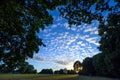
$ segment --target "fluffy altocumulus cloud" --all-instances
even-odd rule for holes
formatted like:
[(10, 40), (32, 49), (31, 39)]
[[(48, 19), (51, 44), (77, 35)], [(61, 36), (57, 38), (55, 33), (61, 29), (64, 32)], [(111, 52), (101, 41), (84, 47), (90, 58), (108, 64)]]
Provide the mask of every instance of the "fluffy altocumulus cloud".
[(40, 36), (43, 40), (43, 41), (46, 45), (46, 47), (40, 47), (40, 51), (39, 54), (34, 56), (34, 60), (40, 61), (48, 61), (56, 63), (59, 65), (63, 65), (68, 68), (72, 68), (73, 63), (77, 60), (80, 60), (82, 63), (82, 60), (86, 57), (90, 57), (99, 52), (97, 48), (99, 45), (98, 40), (99, 42), (98, 29), (98, 23), (99, 22), (95, 21), (91, 24), (86, 24), (78, 26), (72, 25), (70, 28), (69, 25), (67, 22), (67, 21), (60, 17), (54, 17), (54, 24), (48, 27), (43, 31), (41, 31)]

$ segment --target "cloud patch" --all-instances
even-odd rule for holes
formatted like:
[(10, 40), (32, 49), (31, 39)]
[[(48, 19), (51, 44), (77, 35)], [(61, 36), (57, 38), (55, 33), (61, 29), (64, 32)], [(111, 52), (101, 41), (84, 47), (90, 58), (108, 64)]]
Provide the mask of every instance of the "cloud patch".
[(48, 61), (56, 63), (62, 65), (67, 65), (72, 61), (62, 60), (54, 59), (48, 58), (44, 58), (39, 55), (37, 55), (33, 57), (33, 60), (37, 61), (41, 61), (39, 62), (44, 61)]
[[(73, 63), (77, 60), (80, 60), (82, 63), (82, 60), (86, 57), (90, 57), (99, 52), (97, 48), (98, 45), (99, 47), (99, 43), (98, 42), (100, 38), (99, 37), (97, 34), (98, 34), (98, 28), (95, 23), (90, 24), (86, 24), (78, 26), (73, 25), (70, 27), (68, 26), (70, 26), (67, 22), (67, 21), (60, 17), (59, 18), (55, 17), (55, 19), (54, 24), (49, 26), (43, 31), (41, 31), (40, 35), (42, 36), (43, 42), (48, 46), (40, 48), (40, 54), (39, 52), (40, 57), (37, 56), (33, 59), (40, 61), (48, 61), (56, 63), (60, 65), (64, 65), (68, 67), (68, 65), (71, 66), (69, 65)], [(42, 50), (42, 54), (41, 52)]]

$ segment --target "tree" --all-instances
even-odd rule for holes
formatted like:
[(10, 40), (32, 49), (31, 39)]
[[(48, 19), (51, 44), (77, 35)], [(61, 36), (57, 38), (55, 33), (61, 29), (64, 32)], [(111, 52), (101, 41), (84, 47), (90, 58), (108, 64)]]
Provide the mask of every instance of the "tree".
[(88, 57), (87, 57), (83, 60), (82, 64), (83, 68), (81, 72), (78, 74), (91, 75), (95, 75), (96, 72), (93, 65), (93, 59)]
[[(101, 37), (99, 49), (101, 52), (101, 54), (106, 54), (105, 58), (104, 56), (105, 64), (107, 67), (107, 72), (108, 70), (110, 74), (115, 77), (119, 77), (120, 73), (120, 63), (119, 65), (120, 57), (120, 39), (120, 34), (119, 36), (120, 30), (120, 1), (118, 0), (93, 0), (95, 1), (87, 0), (70, 0), (68, 4), (64, 7), (60, 8), (59, 9), (60, 12), (62, 17), (66, 18), (68, 20), (69, 24), (73, 24), (78, 25), (85, 23), (89, 23), (88, 24), (92, 22), (92, 20), (96, 20), (99, 21), (99, 34)], [(98, 61), (101, 59), (97, 58), (99, 59)]]
[(119, 77), (120, 73), (120, 63), (119, 65), (120, 61), (119, 63), (120, 59), (120, 50), (119, 52), (120, 46), (120, 41), (119, 43), (120, 39), (120, 34), (119, 36), (120, 30), (120, 13), (113, 13), (115, 14), (110, 14), (112, 15), (108, 17), (109, 19), (108, 18), (109, 24), (106, 26), (105, 26), (99, 30), (100, 35), (102, 36), (100, 42), (101, 46), (100, 44), (99, 50), (103, 51), (101, 52), (108, 55), (105, 57), (105, 62), (107, 66), (107, 68), (109, 72), (110, 74), (111, 72), (111, 76), (118, 77)]
[(42, 28), (42, 30), (47, 26), (52, 23), (53, 18), (52, 17), (48, 12), (49, 10), (53, 10), (55, 9), (57, 5), (65, 4), (67, 2), (62, 0), (61, 1), (41, 0), (0, 0), (0, 66), (2, 66), (1, 69), (3, 70), (7, 69), (8, 72), (12, 72), (12, 70), (16, 69), (16, 68), (19, 64), (19, 62), (25, 62), (26, 59), (34, 57), (33, 56), (33, 54), (38, 52), (39, 50), (39, 46), (45, 46), (42, 41), (42, 40), (37, 34)]
[(59, 72), (59, 74), (64, 74), (64, 70), (62, 69), (60, 69)]
[(19, 64), (19, 65), (15, 71), (13, 72), (16, 73), (29, 74), (37, 73), (37, 70), (34, 69), (33, 65), (31, 65), (27, 62), (22, 63), (24, 62), (20, 63)]
[(16, 71), (14, 72), (19, 73), (26, 73), (29, 63), (27, 62), (23, 63), (23, 62), (18, 65), (20, 66), (18, 66)]
[(68, 74), (68, 70), (65, 68), (63, 69), (62, 69), (54, 71), (54, 74)]
[[(39, 48), (39, 46), (43, 45), (42, 40), (35, 34), (40, 31), (38, 30), (40, 29), (44, 29), (44, 27), (52, 23), (52, 16), (48, 14), (47, 8), (43, 6), (45, 6), (45, 4), (36, 0), (31, 1), (29, 0), (1, 0), (0, 3), (0, 38), (0, 62), (3, 62), (3, 64), (0, 64), (8, 67), (5, 67), (11, 71), (14, 70), (19, 62), (23, 62), (28, 58), (32, 58), (34, 53), (38, 52)], [(39, 6), (40, 5), (42, 6)]]
[(40, 73), (39, 71), (39, 74), (53, 74), (53, 70), (51, 69), (42, 69)]
[(76, 74), (76, 71), (72, 70), (67, 70), (67, 74)]
[(93, 56), (93, 65), (95, 69), (96, 73), (96, 75), (101, 76), (111, 76), (108, 72), (107, 67), (105, 63), (105, 56), (107, 55), (100, 53), (98, 54), (97, 54)]
[[(91, 23), (92, 20), (98, 20), (100, 22), (100, 26), (101, 24), (106, 25), (108, 24), (103, 24), (110, 21), (114, 21), (114, 22), (116, 21), (111, 19), (113, 18), (109, 18), (110, 16), (115, 14), (119, 14), (120, 11), (119, 10), (120, 4), (119, 6), (119, 1), (117, 0), (111, 0), (113, 1), (108, 0), (104, 1), (106, 0), (93, 0), (95, 1), (87, 0), (70, 0), (67, 5), (64, 6), (66, 7), (63, 7), (59, 8), (59, 10), (61, 14), (61, 16), (67, 19), (69, 23), (69, 24), (73, 24), (78, 25), (85, 23)], [(117, 19), (115, 17), (114, 20), (115, 18), (118, 22), (118, 16)]]
[(53, 74), (59, 74), (59, 70), (57, 70), (53, 72), (55, 73)]
[(78, 73), (78, 72), (82, 70), (82, 65), (80, 61), (76, 61), (73, 66), (75, 71)]

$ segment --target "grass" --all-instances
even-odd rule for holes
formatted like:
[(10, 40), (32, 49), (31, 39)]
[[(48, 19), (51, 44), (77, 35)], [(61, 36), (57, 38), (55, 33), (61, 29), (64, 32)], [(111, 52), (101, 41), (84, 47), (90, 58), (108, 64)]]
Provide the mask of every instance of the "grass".
[(44, 74), (0, 74), (0, 80), (120, 80), (120, 79), (105, 78), (99, 77), (95, 77), (85, 76), (71, 75), (58, 75)]
[(64, 80), (62, 79), (68, 79), (77, 77), (77, 75), (58, 75), (44, 74), (0, 74), (0, 80), (62, 80), (60, 79)]
[(76, 78), (72, 79), (67, 79), (70, 80), (120, 80), (120, 79), (107, 78), (103, 77), (97, 77), (93, 76), (95, 77), (91, 76), (77, 76)]

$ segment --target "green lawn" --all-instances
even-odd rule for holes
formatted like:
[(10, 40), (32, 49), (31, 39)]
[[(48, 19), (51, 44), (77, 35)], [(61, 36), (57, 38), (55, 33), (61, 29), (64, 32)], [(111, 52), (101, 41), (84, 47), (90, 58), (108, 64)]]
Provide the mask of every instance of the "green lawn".
[(98, 77), (91, 77), (85, 76), (71, 75), (54, 75), (46, 74), (48, 75), (42, 74), (0, 74), (0, 80), (119, 80), (117, 79), (106, 78)]
[(0, 80), (60, 80), (74, 78), (78, 76), (79, 75), (57, 75), (43, 74), (0, 74)]
[(120, 80), (120, 79), (116, 79), (110, 78), (99, 77), (87, 76), (77, 76), (76, 78), (72, 79), (66, 79), (69, 80)]

